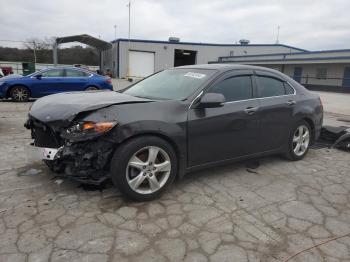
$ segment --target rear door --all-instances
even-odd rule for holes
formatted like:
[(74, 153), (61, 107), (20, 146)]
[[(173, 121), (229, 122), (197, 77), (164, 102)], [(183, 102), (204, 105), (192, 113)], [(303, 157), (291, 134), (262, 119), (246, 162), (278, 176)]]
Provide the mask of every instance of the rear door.
[(255, 78), (257, 85), (257, 89), (260, 102), (260, 109), (258, 113), (261, 131), (258, 146), (259, 144), (259, 151), (263, 152), (278, 149), (286, 145), (291, 128), (293, 125), (293, 112), (296, 102), (296, 97), (294, 88), (283, 79), (269, 72), (256, 71)]
[(190, 108), (188, 118), (188, 158), (189, 166), (195, 166), (217, 161), (226, 160), (256, 153), (259, 132), (258, 121), (256, 115), (259, 105), (259, 100), (254, 98), (255, 94), (252, 79), (252, 71), (247, 71), (239, 70), (239, 72), (230, 73), (226, 74), (216, 81), (206, 92), (215, 93), (222, 93), (225, 97), (226, 101), (222, 107), (200, 109)]
[(90, 74), (81, 70), (70, 68), (72, 69), (65, 69), (65, 76), (63, 82), (63, 92), (66, 91), (83, 91), (87, 86), (88, 81)]

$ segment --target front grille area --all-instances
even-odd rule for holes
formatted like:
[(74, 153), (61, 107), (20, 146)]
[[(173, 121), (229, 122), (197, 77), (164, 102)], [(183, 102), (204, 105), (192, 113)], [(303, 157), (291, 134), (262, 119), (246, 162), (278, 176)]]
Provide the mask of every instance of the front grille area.
[(33, 121), (32, 130), (32, 136), (34, 139), (34, 145), (40, 147), (55, 148), (59, 148), (61, 145), (59, 136), (55, 134), (53, 130), (49, 127), (37, 121)]

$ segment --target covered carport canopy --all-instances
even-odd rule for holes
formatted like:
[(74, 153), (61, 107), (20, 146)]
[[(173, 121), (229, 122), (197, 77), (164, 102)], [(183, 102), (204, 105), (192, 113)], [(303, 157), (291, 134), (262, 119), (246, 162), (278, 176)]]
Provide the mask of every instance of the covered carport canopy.
[[(80, 35), (76, 35), (56, 38), (56, 40), (53, 49), (53, 60), (55, 65), (57, 65), (58, 61), (58, 57), (57, 53), (58, 45), (60, 44), (72, 42), (78, 42), (91, 46), (95, 48), (99, 51), (100, 55), (100, 62), (101, 60), (101, 52), (108, 49), (112, 48), (112, 44), (108, 42), (102, 40), (98, 38), (96, 38), (86, 34), (82, 34)], [(101, 68), (101, 63), (100, 66)]]

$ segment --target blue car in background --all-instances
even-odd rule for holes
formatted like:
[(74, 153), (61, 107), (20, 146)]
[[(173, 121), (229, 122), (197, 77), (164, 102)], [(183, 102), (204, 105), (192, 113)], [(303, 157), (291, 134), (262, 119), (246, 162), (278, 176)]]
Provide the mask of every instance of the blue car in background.
[(48, 95), (62, 92), (75, 91), (96, 90), (100, 90), (104, 89), (109, 90), (113, 90), (112, 82), (110, 77), (102, 76), (81, 68), (73, 67), (56, 67), (54, 68), (46, 69), (39, 71), (27, 76), (7, 77), (0, 78), (0, 98), (11, 98), (15, 101), (22, 102), (28, 101), (29, 98), (37, 98)]

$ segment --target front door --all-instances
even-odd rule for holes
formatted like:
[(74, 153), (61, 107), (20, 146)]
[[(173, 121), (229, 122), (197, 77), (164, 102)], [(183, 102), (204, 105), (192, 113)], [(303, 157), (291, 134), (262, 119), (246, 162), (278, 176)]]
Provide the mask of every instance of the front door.
[(213, 93), (222, 93), (225, 97), (226, 101), (222, 107), (200, 109), (190, 108), (188, 116), (188, 162), (190, 167), (239, 157), (252, 154), (256, 152), (257, 139), (259, 130), (258, 125), (257, 112), (259, 108), (259, 100), (254, 98), (255, 95), (251, 71), (242, 71), (239, 73), (230, 73), (225, 75), (215, 82), (206, 92)]
[(294, 88), (282, 79), (264, 72), (257, 72), (256, 77), (255, 75), (258, 93), (260, 100), (260, 108), (258, 115), (260, 122), (260, 126), (259, 151), (264, 152), (279, 149), (282, 147), (286, 146), (291, 129), (294, 124), (293, 119), (293, 114), (294, 108), (297, 102)]
[(37, 75), (41, 75), (42, 76), (38, 78), (35, 76), (32, 77), (33, 81), (32, 82), (32, 86), (34, 91), (37, 95), (38, 96), (43, 96), (52, 94), (57, 93), (60, 89), (62, 85), (64, 77), (64, 70), (62, 69), (50, 69), (43, 72), (38, 73)]
[(294, 70), (293, 79), (299, 83), (301, 83), (302, 75), (302, 67), (295, 67)]

